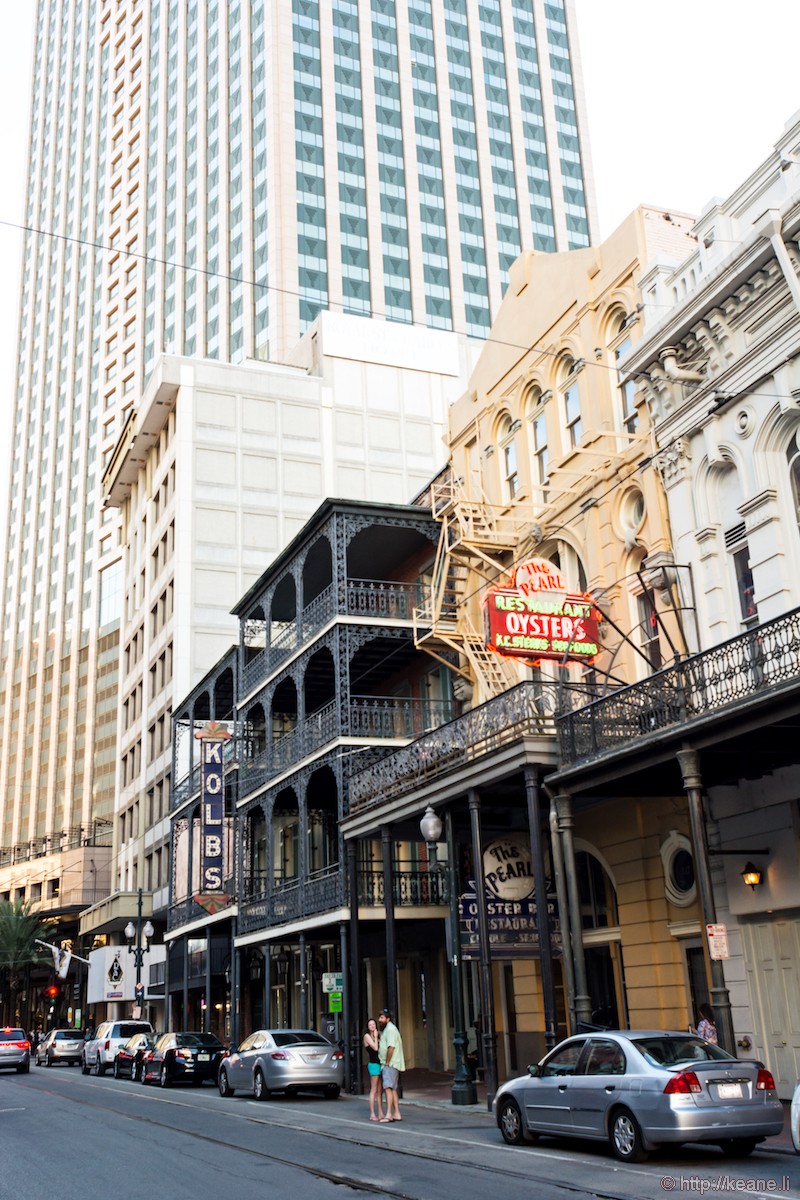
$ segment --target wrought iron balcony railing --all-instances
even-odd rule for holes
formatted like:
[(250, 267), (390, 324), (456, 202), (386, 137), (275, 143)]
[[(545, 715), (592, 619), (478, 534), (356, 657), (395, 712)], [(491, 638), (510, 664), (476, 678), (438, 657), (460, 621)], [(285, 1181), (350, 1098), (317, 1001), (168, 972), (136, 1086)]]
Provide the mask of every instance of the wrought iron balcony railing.
[(350, 812), (361, 811), (381, 802), (405, 795), (413, 788), (424, 786), (443, 774), (527, 735), (555, 737), (555, 724), (553, 714), (559, 701), (559, 686), (535, 681), (526, 681), (457, 718), (422, 735), (409, 745), (394, 752), (354, 776), (350, 788)]
[[(424, 868), (394, 870), (392, 877), (394, 905), (399, 906), (419, 906), (444, 904), (446, 900), (442, 879), (439, 874), (432, 874)], [(385, 902), (384, 876), (381, 868), (365, 869), (361, 868), (358, 873), (358, 896), (359, 904), (366, 907), (375, 906), (382, 907)]]
[(452, 712), (450, 701), (421, 701), (391, 697), (353, 697), (348, 705), (334, 701), (310, 716), (288, 733), (252, 755), (245, 754), (241, 759), (240, 782), (240, 799), (260, 787), (273, 775), (286, 771), (339, 736), (363, 739), (409, 739), (441, 724)]
[(0, 848), (0, 867), (9, 866), (83, 847), (110, 846), (112, 842), (112, 822), (98, 819), (87, 825), (69, 827), (60, 831), (6, 847)]
[[(336, 588), (332, 583), (310, 602), (303, 610), (299, 620), (282, 628), (273, 638), (269, 647), (263, 648), (248, 659), (243, 668), (243, 683), (245, 694), (269, 675), (303, 643), (308, 643), (324, 625), (328, 623), (337, 612)], [(343, 615), (383, 619), (403, 619), (410, 620), (414, 605), (420, 601), (420, 587), (415, 583), (353, 579), (347, 581), (345, 602), (342, 608)]]
[(800, 608), (665, 669), (650, 677), (559, 717), (557, 724), (562, 766), (574, 766), (615, 750), (623, 749), (651, 734), (693, 722), (713, 712), (728, 709), (787, 683), (800, 682)]
[[(167, 915), (167, 927), (169, 931), (193, 921), (198, 920), (207, 914), (206, 910), (195, 901), (192, 895), (170, 905)], [(229, 898), (228, 906), (235, 904), (234, 885), (234, 878), (229, 878), (224, 883), (223, 893)]]
[(240, 932), (269, 928), (305, 917), (323, 913), (341, 906), (344, 902), (344, 869), (338, 862), (302, 878), (297, 878), (275, 887), (271, 894), (240, 901), (238, 923)]

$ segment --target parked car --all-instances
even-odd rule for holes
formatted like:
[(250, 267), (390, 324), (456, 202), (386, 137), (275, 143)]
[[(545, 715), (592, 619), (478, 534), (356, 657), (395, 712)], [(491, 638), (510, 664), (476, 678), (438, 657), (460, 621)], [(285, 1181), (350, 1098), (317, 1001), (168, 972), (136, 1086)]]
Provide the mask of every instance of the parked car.
[(267, 1100), (273, 1091), (291, 1093), (307, 1089), (322, 1090), (327, 1097), (333, 1099), (339, 1096), (343, 1082), (344, 1056), (341, 1050), (320, 1034), (312, 1030), (258, 1030), (245, 1039), (239, 1047), (232, 1047), (229, 1055), (220, 1064), (218, 1082), (219, 1092), (224, 1098), (239, 1090), (250, 1092), (259, 1100)]
[(36, 1047), (34, 1060), (36, 1064), (51, 1067), (57, 1063), (66, 1063), (70, 1066), (80, 1064), (84, 1044), (80, 1031), (68, 1028), (50, 1030)]
[(139, 1080), (142, 1068), (143, 1061), (151, 1055), (155, 1045), (154, 1035), (144, 1032), (140, 1032), (131, 1037), (118, 1051), (114, 1059), (113, 1070), (114, 1078), (128, 1077), (135, 1082)]
[(608, 1141), (617, 1159), (637, 1163), (658, 1145), (700, 1142), (717, 1144), (728, 1157), (746, 1156), (765, 1138), (782, 1132), (783, 1110), (771, 1073), (757, 1060), (739, 1060), (693, 1034), (659, 1031), (608, 1031), (568, 1038), (523, 1076), (501, 1085), (492, 1104), (503, 1139), (511, 1145), (546, 1134)]
[(790, 1122), (793, 1145), (796, 1153), (800, 1153), (800, 1080), (798, 1080), (792, 1099), (790, 1107)]
[(30, 1068), (30, 1043), (25, 1031), (19, 1028), (5, 1027), (0, 1030), (0, 1068), (15, 1068), (18, 1073), (28, 1073)]
[(151, 1053), (144, 1058), (140, 1078), (142, 1083), (157, 1082), (164, 1088), (179, 1082), (191, 1082), (200, 1086), (205, 1080), (217, 1080), (219, 1065), (225, 1053), (225, 1048), (218, 1038), (210, 1033), (190, 1032), (163, 1033), (157, 1040)]
[(129, 1020), (103, 1022), (97, 1029), (94, 1037), (84, 1043), (81, 1060), (83, 1073), (88, 1074), (91, 1070), (95, 1075), (102, 1076), (108, 1068), (112, 1066), (118, 1050), (135, 1034), (141, 1032), (153, 1034), (154, 1030), (150, 1022)]

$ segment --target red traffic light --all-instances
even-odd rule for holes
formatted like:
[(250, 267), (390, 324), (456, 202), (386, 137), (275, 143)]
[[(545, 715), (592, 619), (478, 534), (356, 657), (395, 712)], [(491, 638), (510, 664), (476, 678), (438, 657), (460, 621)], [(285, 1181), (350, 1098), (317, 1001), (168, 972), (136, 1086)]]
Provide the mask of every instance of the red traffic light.
[(46, 995), (49, 999), (53, 1000), (57, 999), (60, 993), (60, 988), (56, 985), (51, 985), (46, 988)]

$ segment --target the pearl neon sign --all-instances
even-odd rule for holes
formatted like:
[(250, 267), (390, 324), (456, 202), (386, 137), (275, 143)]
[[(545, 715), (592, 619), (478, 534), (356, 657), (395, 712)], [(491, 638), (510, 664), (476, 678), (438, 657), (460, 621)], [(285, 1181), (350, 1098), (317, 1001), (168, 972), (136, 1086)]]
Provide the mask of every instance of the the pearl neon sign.
[(591, 664), (599, 653), (599, 614), (590, 595), (569, 592), (562, 573), (554, 564), (544, 559), (530, 559), (513, 570), (507, 584), (489, 590), (483, 600), (486, 619), (486, 646), (496, 653), (534, 665), (544, 660)]

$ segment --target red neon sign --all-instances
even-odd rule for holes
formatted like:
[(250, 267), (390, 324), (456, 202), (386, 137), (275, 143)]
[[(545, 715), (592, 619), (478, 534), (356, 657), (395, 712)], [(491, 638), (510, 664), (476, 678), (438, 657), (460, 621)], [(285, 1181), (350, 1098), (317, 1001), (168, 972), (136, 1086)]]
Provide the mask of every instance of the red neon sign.
[(561, 571), (545, 559), (532, 559), (513, 570), (508, 584), (490, 589), (483, 600), (486, 617), (486, 646), (496, 653), (534, 665), (542, 660), (552, 660), (591, 664), (600, 652), (598, 612), (590, 595), (569, 593)]

